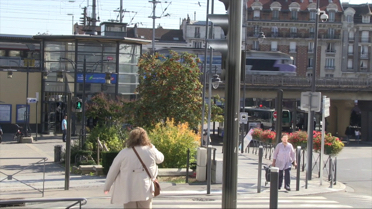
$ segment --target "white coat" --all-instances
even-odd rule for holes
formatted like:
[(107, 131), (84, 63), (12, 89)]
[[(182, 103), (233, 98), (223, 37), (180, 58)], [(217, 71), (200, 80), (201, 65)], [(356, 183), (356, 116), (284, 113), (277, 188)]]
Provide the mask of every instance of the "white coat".
[[(144, 201), (153, 198), (153, 185), (152, 181), (132, 148), (125, 148), (116, 156), (111, 166), (107, 175), (104, 190), (108, 192), (113, 184), (111, 203), (116, 204), (124, 204), (135, 201)], [(164, 161), (164, 155), (155, 148), (155, 146), (150, 147), (148, 146), (136, 146), (135, 148), (144, 163), (147, 167), (151, 175), (155, 178), (158, 174), (158, 164)]]

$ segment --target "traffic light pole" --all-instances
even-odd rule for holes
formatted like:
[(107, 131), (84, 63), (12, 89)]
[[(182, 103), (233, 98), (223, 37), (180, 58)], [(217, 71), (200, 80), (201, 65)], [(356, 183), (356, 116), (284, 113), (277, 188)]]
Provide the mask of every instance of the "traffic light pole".
[(229, 0), (229, 7), (228, 16), (229, 21), (228, 30), (228, 50), (227, 61), (225, 99), (226, 102), (225, 117), (226, 124), (224, 130), (225, 136), (224, 134), (223, 159), (223, 177), (222, 200), (222, 208), (237, 208), (237, 181), (238, 145), (239, 131), (240, 93), (241, 75), (240, 71), (241, 59), (242, 10), (243, 6), (242, 0)]
[(68, 120), (67, 125), (66, 147), (65, 162), (65, 185), (64, 189), (67, 190), (69, 190), (70, 177), (70, 171), (71, 157), (70, 159), (71, 151), (71, 118), (71, 93), (67, 93), (66, 91), (66, 94), (68, 94), (67, 109), (67, 116)]

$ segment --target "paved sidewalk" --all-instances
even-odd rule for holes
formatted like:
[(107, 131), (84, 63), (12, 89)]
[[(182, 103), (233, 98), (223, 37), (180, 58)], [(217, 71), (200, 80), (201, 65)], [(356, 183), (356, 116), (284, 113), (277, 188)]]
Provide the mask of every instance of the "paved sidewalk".
[[(4, 134), (4, 142), (0, 144), (0, 158), (31, 157), (44, 157), (48, 158), (45, 168), (45, 194), (43, 198), (83, 197), (88, 199), (88, 204), (84, 207), (94, 207), (102, 208), (115, 207), (115, 205), (110, 205), (109, 195), (104, 195), (103, 188), (105, 177), (93, 176), (70, 175), (70, 190), (64, 190), (65, 181), (64, 168), (58, 163), (54, 163), (54, 145), (62, 145), (64, 151), (64, 144), (60, 136), (49, 136), (39, 137), (38, 141), (31, 144), (16, 143), (10, 139), (11, 135)], [(35, 162), (35, 160), (22, 160), (18, 159), (6, 160), (0, 159), (0, 199), (31, 198), (41, 198), (42, 194), (32, 188), (14, 180), (6, 180), (8, 175), (12, 175), (25, 167)], [(238, 197), (269, 197), (269, 185), (265, 186), (264, 170), (262, 170), (262, 181), (261, 193), (257, 193), (258, 160), (258, 156), (250, 153), (238, 153)], [(169, 196), (195, 196), (199, 197), (212, 196), (222, 196), (222, 184), (211, 184), (211, 195), (206, 194), (207, 185), (203, 182), (187, 184), (176, 184), (161, 182), (162, 194), (162, 198)], [(335, 192), (345, 190), (345, 185), (339, 182), (331, 188), (328, 181), (323, 180), (323, 185), (320, 185), (319, 178), (315, 178), (307, 183), (309, 188), (305, 189), (305, 173), (301, 171), (300, 186), (300, 191), (296, 191), (295, 170), (292, 170), (292, 176), (291, 187), (292, 191), (288, 192), (283, 189), (279, 191), (279, 196), (292, 196), (316, 194), (328, 192)], [(38, 164), (31, 168), (14, 175), (14, 177), (40, 190), (43, 188), (43, 166)], [(223, 159), (222, 147), (217, 145), (216, 158)], [(263, 159), (263, 164), (271, 164), (269, 160)]]

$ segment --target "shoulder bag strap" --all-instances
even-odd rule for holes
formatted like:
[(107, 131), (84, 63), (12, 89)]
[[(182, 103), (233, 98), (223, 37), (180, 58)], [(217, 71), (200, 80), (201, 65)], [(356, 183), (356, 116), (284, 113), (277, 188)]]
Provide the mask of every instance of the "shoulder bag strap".
[(134, 151), (141, 163), (143, 167), (146, 171), (148, 175), (150, 178), (151, 180), (152, 178), (152, 177), (149, 172), (147, 168), (140, 157), (138, 153), (134, 147), (132, 147)]

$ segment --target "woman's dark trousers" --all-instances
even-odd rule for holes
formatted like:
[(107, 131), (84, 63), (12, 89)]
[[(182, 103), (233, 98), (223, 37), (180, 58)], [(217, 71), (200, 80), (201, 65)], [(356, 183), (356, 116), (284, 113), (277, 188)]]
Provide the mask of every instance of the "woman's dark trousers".
[[(290, 188), (290, 172), (291, 168), (287, 168), (289, 169), (285, 169), (284, 171), (285, 175), (284, 173), (285, 177), (285, 188)], [(283, 170), (279, 170), (279, 190), (282, 186), (283, 178)]]

